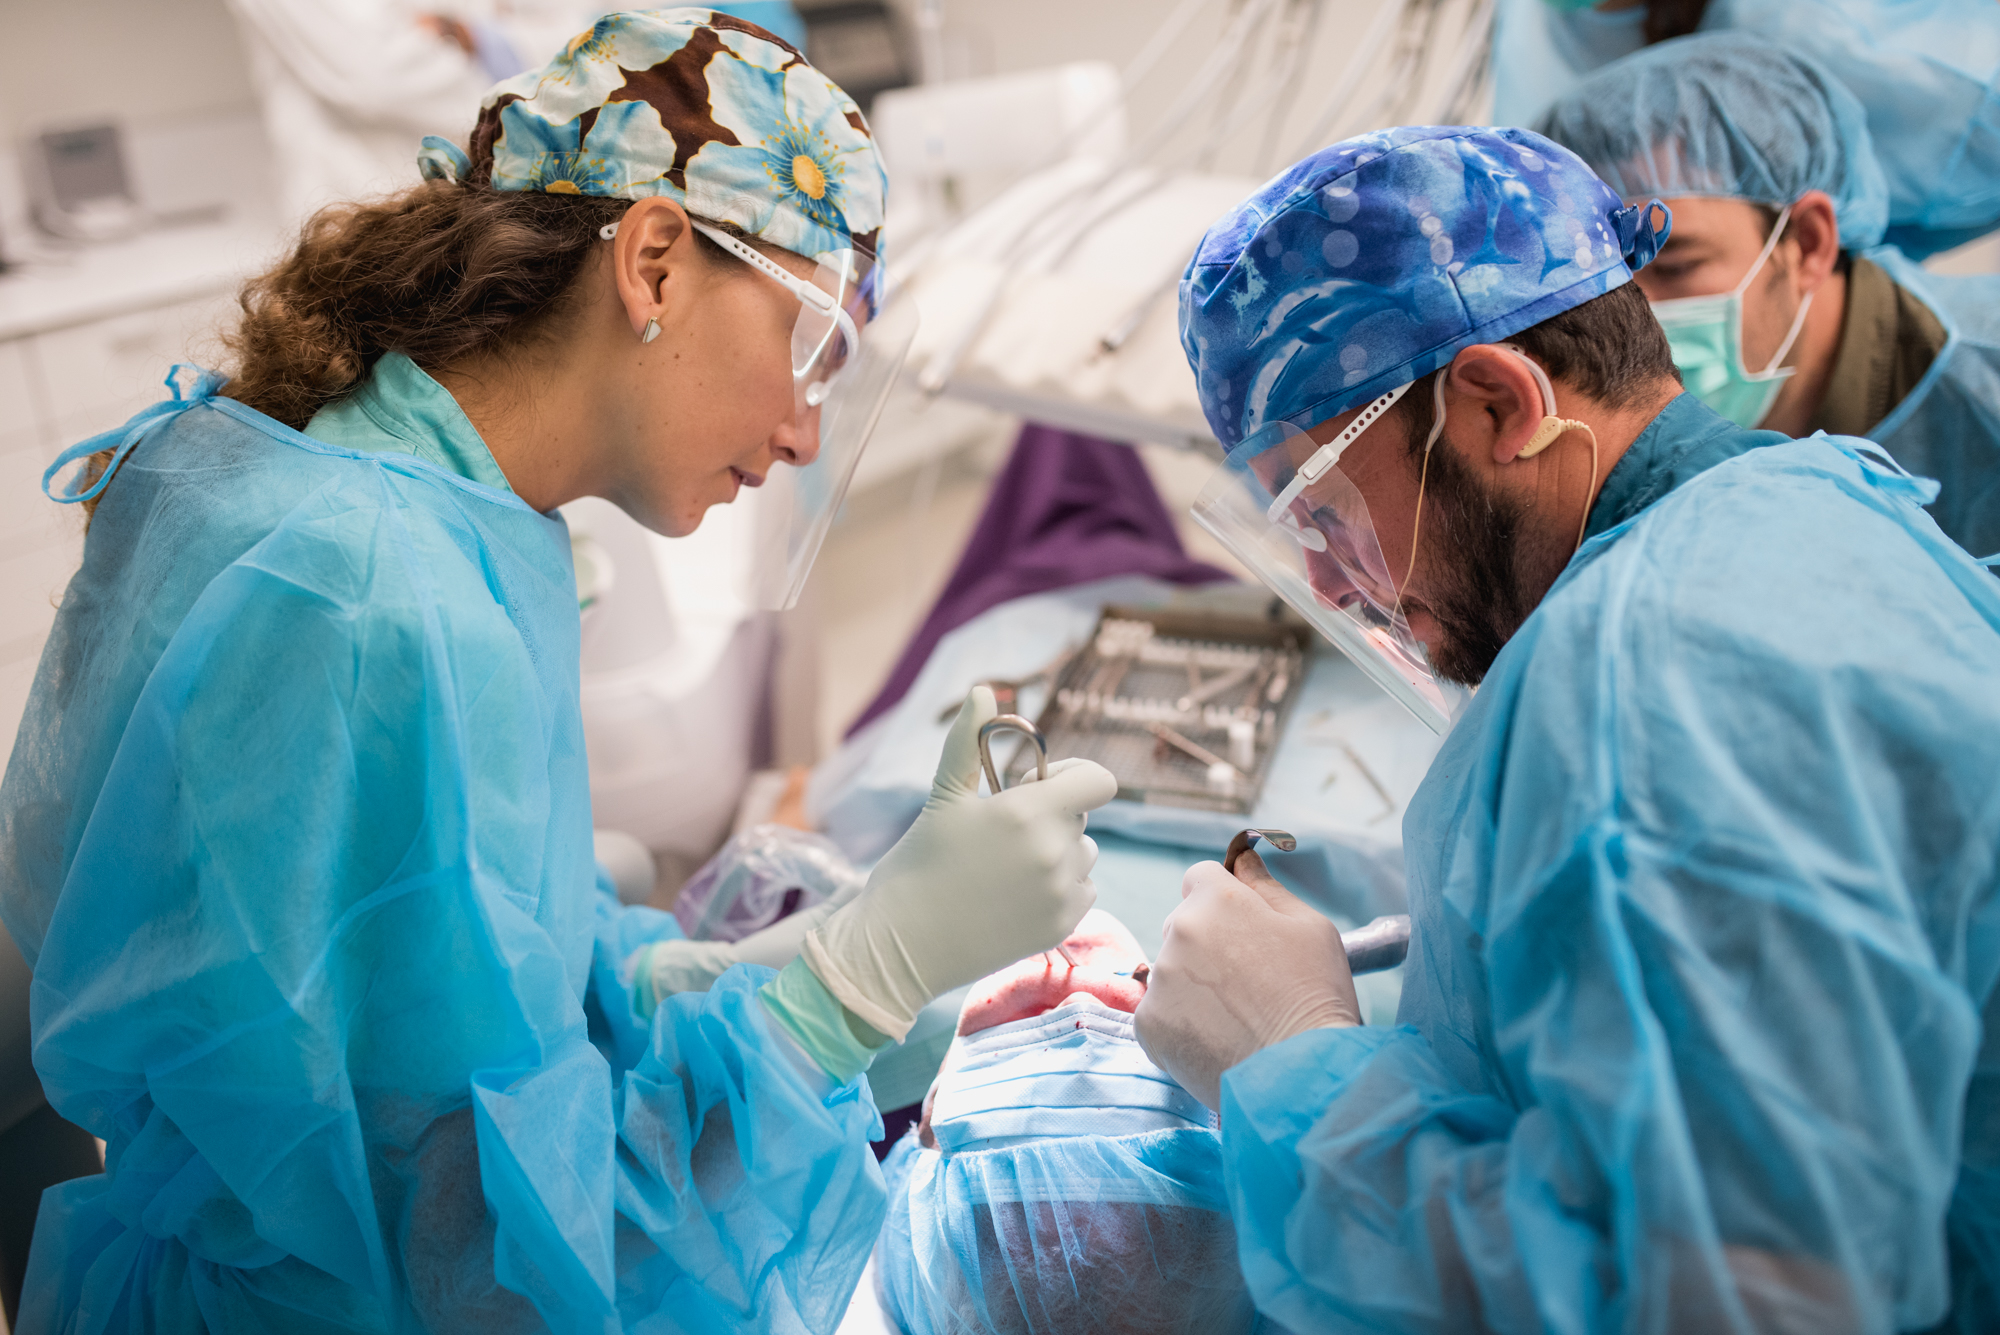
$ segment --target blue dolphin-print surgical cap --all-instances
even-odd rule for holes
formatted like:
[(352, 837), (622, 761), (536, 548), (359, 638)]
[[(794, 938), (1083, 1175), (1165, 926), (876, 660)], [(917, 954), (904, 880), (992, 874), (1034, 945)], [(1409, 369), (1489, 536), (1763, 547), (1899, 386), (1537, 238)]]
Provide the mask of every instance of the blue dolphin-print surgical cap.
[(1446, 365), (1465, 347), (1508, 337), (1625, 284), (1666, 239), (1647, 207), (1628, 207), (1573, 154), (1531, 131), (1511, 128), (1402, 127), (1364, 135), (1323, 149), (1280, 174), (1208, 230), (1180, 283), (1180, 331), (1209, 425), (1226, 447), (1280, 418), (1305, 429)]
[(1574, 150), (1626, 198), (1709, 196), (1743, 199), (1782, 209), (1810, 190), (1824, 190), (1834, 202), (1842, 247), (1859, 251), (1879, 242), (1890, 217), (1889, 187), (1873, 147), (1864, 110), (1854, 96), (1822, 65), (1753, 34), (1723, 32), (1685, 37), (1653, 46), (1604, 67), (1554, 104), (1539, 126), (1545, 134)]

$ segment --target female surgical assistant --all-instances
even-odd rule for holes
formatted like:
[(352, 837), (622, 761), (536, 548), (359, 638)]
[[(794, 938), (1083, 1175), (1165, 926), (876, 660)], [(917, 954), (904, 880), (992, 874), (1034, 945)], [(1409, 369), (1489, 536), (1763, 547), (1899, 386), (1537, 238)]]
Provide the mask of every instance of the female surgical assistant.
[(1116, 785), (1094, 764), (1056, 764), (1045, 781), (978, 799), (976, 732), (994, 703), (976, 692), (948, 742), (929, 806), (855, 897), (817, 925), (782, 971), (739, 965), (706, 990), (635, 1002), (631, 961), (673, 921), (597, 889), (578, 694), (579, 616), (563, 502), (602, 495), (659, 532), (683, 535), (744, 486), (782, 488), (774, 602), (796, 596), (910, 333), (879, 299), (883, 171), (860, 111), (795, 50), (754, 26), (702, 9), (607, 16), (551, 63), (489, 91), (468, 146), (425, 140), (422, 184), (396, 197), (320, 213), (287, 259), (246, 288), (230, 377), (178, 369), (171, 399), (66, 455), (52, 493), (95, 505), (82, 568), (65, 594), (0, 796), (0, 913), (32, 964), (35, 1064), (58, 1111), (106, 1141), (106, 1171), (45, 1195), (24, 1299), (23, 1330), (832, 1330), (885, 1214), (864, 1069), (934, 995), (1059, 942), (1092, 900), (1084, 818)]

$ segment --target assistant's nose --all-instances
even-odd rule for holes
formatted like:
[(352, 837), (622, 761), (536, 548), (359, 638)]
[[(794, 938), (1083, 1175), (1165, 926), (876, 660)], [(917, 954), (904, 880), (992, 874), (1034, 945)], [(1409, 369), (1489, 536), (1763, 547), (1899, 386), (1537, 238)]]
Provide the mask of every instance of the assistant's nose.
[(820, 452), (819, 427), (820, 408), (814, 407), (804, 414), (779, 426), (773, 433), (769, 442), (774, 459), (798, 467), (808, 466), (816, 460)]

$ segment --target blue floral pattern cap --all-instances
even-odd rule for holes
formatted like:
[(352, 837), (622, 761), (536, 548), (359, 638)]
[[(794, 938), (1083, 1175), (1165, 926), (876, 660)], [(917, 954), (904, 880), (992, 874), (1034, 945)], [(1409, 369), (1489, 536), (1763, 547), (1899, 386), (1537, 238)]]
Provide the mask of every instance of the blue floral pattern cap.
[(606, 15), (545, 67), (506, 80), (487, 93), (467, 156), (435, 137), (427, 140), (418, 162), (427, 176), (471, 178), (488, 169), (493, 188), (622, 198), (669, 197), (700, 218), (736, 225), (776, 246), (809, 257), (847, 248), (876, 256), (888, 185), (879, 154), (858, 105), (793, 47), (761, 28), (723, 12), (688, 8)]
[(1227, 448), (1279, 419), (1306, 429), (1448, 364), (1462, 348), (1508, 337), (1627, 283), (1664, 243), (1665, 228), (1654, 231), (1652, 206), (1629, 207), (1573, 153), (1532, 132), (1511, 127), (1400, 127), (1357, 137), (1321, 150), (1280, 174), (1208, 230), (1180, 282), (1180, 330), (1207, 420)]

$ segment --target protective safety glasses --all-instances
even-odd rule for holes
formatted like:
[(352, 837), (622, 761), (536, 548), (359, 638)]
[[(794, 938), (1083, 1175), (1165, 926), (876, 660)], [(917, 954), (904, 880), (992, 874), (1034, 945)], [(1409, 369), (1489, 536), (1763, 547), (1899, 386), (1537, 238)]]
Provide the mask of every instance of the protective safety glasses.
[(1192, 517), (1377, 683), (1436, 733), (1446, 732), (1464, 700), (1464, 692), (1435, 676), (1423, 646), (1409, 628), (1364, 499), (1338, 465), (1343, 452), (1408, 390), (1407, 384), (1372, 401), (1333, 441), (1321, 446), (1303, 430), (1286, 422), (1270, 423), (1234, 448), (1194, 502)]
[(792, 367), (798, 407), (801, 417), (830, 398), (832, 383), (861, 344), (860, 330), (875, 317), (878, 291), (872, 261), (856, 251), (843, 249), (816, 256), (812, 280), (800, 277), (737, 238), (696, 220), (692, 225), (697, 232), (790, 291), (802, 304), (792, 335)]
[[(848, 248), (818, 254), (811, 279), (796, 274), (741, 239), (699, 221), (691, 222), (697, 232), (797, 297), (801, 306), (791, 334), (791, 366), (795, 398), (794, 447), (808, 464), (772, 468), (759, 493), (757, 508), (781, 545), (779, 559), (762, 564), (752, 593), (760, 606), (782, 611), (796, 604), (917, 331), (917, 314), (912, 302), (883, 304), (885, 271), (868, 256)], [(605, 240), (616, 236), (615, 222), (600, 231)]]

